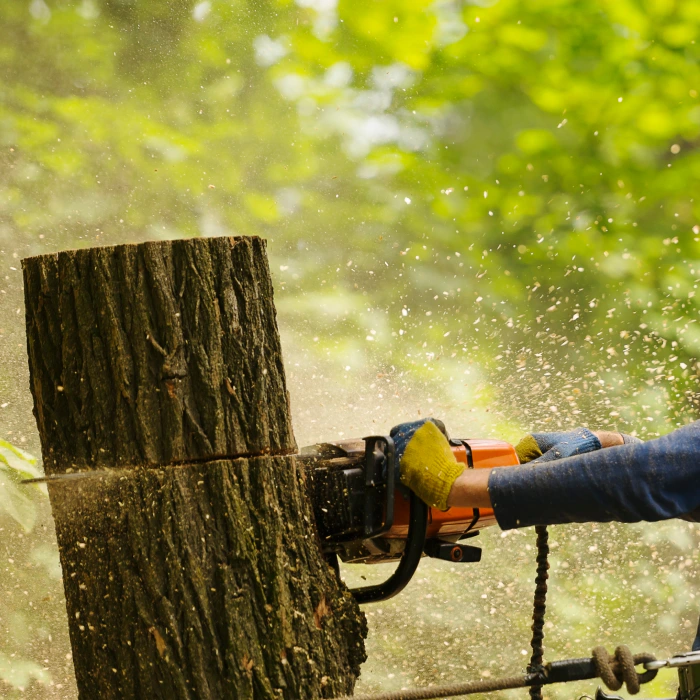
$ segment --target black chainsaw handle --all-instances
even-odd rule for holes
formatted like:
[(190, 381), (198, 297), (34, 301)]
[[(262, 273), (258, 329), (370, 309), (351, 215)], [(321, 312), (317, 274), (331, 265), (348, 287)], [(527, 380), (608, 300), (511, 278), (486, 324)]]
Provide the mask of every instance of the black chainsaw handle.
[(410, 495), (410, 516), (408, 533), (404, 551), (397, 567), (391, 577), (380, 584), (358, 588), (349, 590), (357, 601), (361, 604), (381, 601), (393, 597), (403, 590), (410, 580), (415, 572), (422, 556), (426, 538), (429, 507), (417, 496), (411, 490)]

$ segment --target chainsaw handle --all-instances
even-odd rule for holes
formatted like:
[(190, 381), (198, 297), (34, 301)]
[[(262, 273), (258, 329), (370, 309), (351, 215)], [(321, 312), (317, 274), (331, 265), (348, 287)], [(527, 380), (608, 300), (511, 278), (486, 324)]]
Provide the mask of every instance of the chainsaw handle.
[(393, 597), (403, 590), (415, 573), (423, 553), (427, 531), (429, 507), (416, 494), (410, 491), (410, 516), (407, 538), (404, 551), (397, 567), (391, 577), (382, 583), (350, 590), (359, 604), (375, 602)]

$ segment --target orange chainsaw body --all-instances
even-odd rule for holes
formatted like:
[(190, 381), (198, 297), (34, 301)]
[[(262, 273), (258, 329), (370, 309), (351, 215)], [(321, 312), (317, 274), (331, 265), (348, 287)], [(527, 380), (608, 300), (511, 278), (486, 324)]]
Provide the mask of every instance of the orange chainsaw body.
[[(391, 561), (398, 562), (393, 574), (382, 583), (350, 590), (357, 601), (363, 603), (385, 600), (401, 591), (411, 578), (423, 556), (454, 562), (471, 563), (481, 561), (481, 549), (463, 541), (477, 535), (479, 530), (496, 522), (492, 509), (451, 508), (444, 512), (427, 506), (415, 493), (399, 485), (395, 461), (395, 445), (391, 437), (382, 435), (330, 443), (322, 443), (303, 449), (299, 459), (306, 465), (310, 493), (318, 532), (326, 559), (340, 577), (339, 562), (375, 564)], [(468, 469), (514, 466), (520, 464), (515, 449), (508, 442), (483, 439), (451, 439), (450, 444), (455, 458)]]
[[(471, 529), (478, 530), (497, 523), (492, 509), (477, 509), (478, 513), (472, 508), (453, 508), (443, 511), (433, 508), (429, 508), (427, 538), (445, 537), (464, 533), (474, 521)], [(465, 444), (453, 445), (452, 450), (458, 462), (475, 469), (518, 465), (519, 461), (513, 446), (505, 441), (486, 439), (471, 439), (460, 441), (467, 444), (471, 452), (471, 461)], [(409, 503), (397, 491), (395, 499), (394, 522), (390, 530), (382, 535), (383, 538), (404, 539), (408, 535), (409, 517)], [(479, 519), (474, 522), (476, 515)]]

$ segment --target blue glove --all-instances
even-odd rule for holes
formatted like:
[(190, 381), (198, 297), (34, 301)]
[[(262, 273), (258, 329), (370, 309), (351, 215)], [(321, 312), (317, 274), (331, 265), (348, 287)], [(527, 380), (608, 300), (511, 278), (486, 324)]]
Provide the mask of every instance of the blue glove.
[[(580, 427), (571, 431), (546, 433), (534, 433), (530, 437), (536, 444), (541, 454), (530, 461), (541, 463), (598, 450), (602, 447), (598, 438), (588, 429), (584, 427)], [(515, 450), (518, 452), (518, 445)]]
[[(601, 444), (595, 434), (585, 427), (581, 427), (567, 432), (534, 433), (523, 438), (515, 448), (521, 463), (535, 462), (540, 463), (556, 460), (601, 449)], [(639, 439), (621, 433), (624, 444), (642, 443)]]
[(427, 422), (431, 422), (436, 425), (446, 438), (447, 434), (444, 423), (440, 420), (430, 417), (411, 422), (403, 423), (393, 427), (390, 432), (390, 437), (394, 440), (395, 448), (395, 455), (397, 468), (404, 455), (407, 446), (417, 430)]

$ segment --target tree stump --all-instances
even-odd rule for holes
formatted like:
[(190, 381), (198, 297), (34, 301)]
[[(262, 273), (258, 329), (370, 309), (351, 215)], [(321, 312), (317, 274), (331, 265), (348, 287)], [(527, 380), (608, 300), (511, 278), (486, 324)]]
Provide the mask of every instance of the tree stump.
[(257, 238), (218, 238), (149, 243), (79, 250), (23, 260), (31, 387), (47, 475), (86, 470), (86, 478), (52, 482), (49, 487), (60, 553), (75, 668), (80, 698), (190, 698), (218, 700), (225, 698), (328, 698), (351, 692), (364, 658), (365, 621), (355, 602), (324, 561), (295, 451), (282, 358), (264, 242)]

